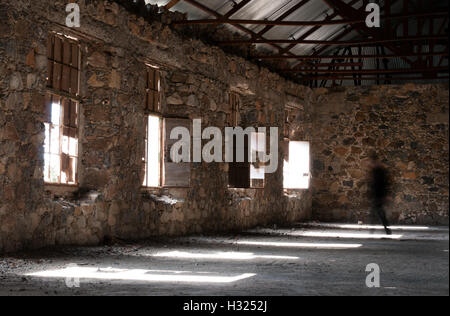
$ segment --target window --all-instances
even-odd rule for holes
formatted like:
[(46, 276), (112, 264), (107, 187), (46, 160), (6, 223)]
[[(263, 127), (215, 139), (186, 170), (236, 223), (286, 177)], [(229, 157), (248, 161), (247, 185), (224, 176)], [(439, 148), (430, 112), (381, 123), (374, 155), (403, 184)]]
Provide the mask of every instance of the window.
[(162, 185), (161, 177), (162, 171), (161, 157), (162, 155), (162, 120), (160, 115), (161, 105), (160, 90), (161, 92), (160, 73), (157, 67), (147, 65), (146, 70), (146, 92), (145, 111), (147, 114), (152, 113), (156, 113), (148, 115), (147, 119), (145, 139), (145, 155), (143, 159), (144, 164), (145, 176), (143, 184), (144, 187), (158, 187)]
[[(170, 151), (172, 147), (178, 140), (170, 140), (170, 134), (173, 129), (177, 127), (183, 127), (187, 129), (191, 132), (192, 131), (191, 124), (191, 120), (187, 119), (175, 118), (164, 118), (164, 146), (163, 144), (164, 151), (164, 159), (163, 172), (164, 170), (163, 185), (165, 187), (190, 187), (191, 172), (191, 168), (190, 163), (186, 162), (176, 163), (172, 161), (170, 155)], [(189, 153), (190, 158), (192, 153)]]
[[(248, 156), (248, 147), (249, 141), (246, 136), (244, 143), (244, 152), (245, 158), (243, 163), (237, 162), (237, 157), (236, 136), (233, 136), (233, 162), (229, 164), (229, 170), (228, 174), (229, 178), (229, 187), (234, 188), (248, 188), (251, 186), (250, 173), (250, 166)], [(228, 118), (228, 122), (231, 126), (235, 127), (239, 126), (240, 122), (239, 116), (240, 106), (240, 99), (239, 95), (233, 92), (229, 92), (229, 107), (230, 113)]]
[(185, 162), (179, 163), (175, 163), (171, 161), (170, 152), (172, 145), (178, 141), (170, 139), (170, 133), (174, 127), (184, 127), (191, 130), (191, 122), (187, 119), (169, 118), (161, 119), (161, 117), (156, 115), (149, 115), (147, 123), (145, 144), (146, 150), (144, 161), (145, 177), (143, 187), (190, 187), (190, 178), (191, 172), (190, 167), (190, 163)]
[(146, 153), (144, 161), (145, 177), (143, 186), (147, 187), (157, 187), (161, 186), (161, 118), (158, 116), (150, 115), (147, 122), (145, 143)]
[(233, 162), (229, 163), (229, 187), (234, 188), (250, 188), (251, 184), (250, 175), (250, 166), (248, 154), (248, 141), (249, 143), (248, 137), (245, 137), (244, 142), (244, 162), (237, 162), (237, 141), (236, 136), (233, 136)]
[(144, 187), (190, 187), (190, 163), (175, 163), (171, 161), (170, 154), (171, 146), (178, 141), (170, 139), (170, 133), (174, 127), (185, 127), (191, 131), (191, 122), (189, 119), (171, 118), (162, 118), (161, 114), (161, 78), (159, 68), (152, 66), (147, 66), (147, 78), (146, 76), (147, 86), (146, 91), (147, 95), (145, 108), (148, 115), (146, 130), (145, 145), (145, 157), (143, 158), (145, 174), (145, 178), (143, 184)]
[(44, 153), (44, 181), (47, 183), (76, 185), (77, 181), (78, 155), (78, 128), (79, 104), (77, 100), (79, 84), (80, 52), (78, 43), (55, 34), (50, 34), (48, 41), (48, 69), (46, 103), (45, 104), (46, 113), (44, 122), (45, 128)]
[(284, 188), (289, 189), (308, 189), (310, 185), (310, 146), (309, 142), (290, 141), (285, 143), (286, 158), (284, 162)]
[[(264, 133), (259, 133), (253, 132), (249, 137), (245, 137), (244, 142), (244, 162), (237, 162), (237, 146), (236, 136), (233, 136), (233, 162), (229, 164), (229, 188), (263, 188), (265, 181), (265, 170), (263, 165), (258, 158), (258, 152), (263, 151), (265, 154), (266, 146), (266, 138)], [(229, 92), (229, 100), (230, 116), (228, 120), (231, 126), (238, 127), (240, 124), (240, 113), (241, 103), (240, 96), (233, 92)], [(250, 145), (251, 154), (255, 159), (256, 163), (251, 163), (248, 149)]]
[(54, 34), (49, 34), (47, 52), (48, 62), (47, 87), (58, 92), (68, 93), (72, 96), (77, 96), (79, 91), (80, 56), (80, 48), (77, 42), (68, 38)]
[[(265, 182), (265, 171), (264, 164), (259, 159), (259, 153), (261, 152), (265, 154), (266, 150), (266, 134), (262, 133), (252, 132), (250, 137), (245, 137), (244, 142), (244, 163), (237, 162), (237, 157), (236, 136), (234, 136), (233, 145), (233, 158), (235, 162), (230, 163), (229, 174), (229, 187), (234, 188), (264, 188)], [(251, 149), (251, 154), (255, 163), (251, 162), (248, 151), (248, 145)]]

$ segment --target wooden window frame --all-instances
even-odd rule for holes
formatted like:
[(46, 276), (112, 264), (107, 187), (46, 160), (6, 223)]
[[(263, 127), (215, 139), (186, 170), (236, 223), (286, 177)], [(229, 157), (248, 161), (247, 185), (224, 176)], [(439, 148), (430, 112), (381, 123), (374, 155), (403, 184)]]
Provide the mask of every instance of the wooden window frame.
[[(79, 42), (64, 35), (53, 33), (50, 32), (47, 45), (47, 58), (48, 62), (47, 79), (47, 89), (48, 89), (55, 93), (62, 93), (70, 95), (72, 97), (78, 96), (80, 88), (81, 58), (81, 48)], [(64, 78), (68, 78), (69, 82), (66, 90), (64, 86)], [(68, 44), (70, 47), (70, 57), (67, 57), (66, 50)], [(64, 69), (69, 70), (69, 74), (65, 75)], [(77, 54), (74, 57), (74, 49), (76, 49)], [(59, 58), (56, 56), (58, 52)]]
[(145, 110), (147, 114), (155, 113), (160, 114), (162, 109), (161, 105), (162, 97), (161, 70), (157, 67), (146, 64), (146, 93)]
[[(242, 163), (233, 162), (229, 163), (228, 182), (228, 189), (264, 189), (266, 185), (266, 179), (265, 177), (261, 184), (257, 182), (261, 182), (251, 178), (251, 167), (253, 164), (248, 156), (248, 150), (251, 146), (251, 142), (252, 136), (246, 137), (244, 141), (246, 145), (245, 152), (246, 162)], [(234, 127), (238, 127), (240, 124), (239, 120), (241, 105), (241, 99), (239, 94), (230, 90), (229, 95), (229, 102), (230, 116), (228, 122)], [(241, 177), (244, 171), (245, 172), (246, 178), (244, 186), (244, 180), (240, 183), (231, 183), (234, 182), (239, 182), (238, 178), (235, 173), (239, 173)], [(234, 137), (233, 142), (233, 159), (235, 159), (236, 151), (236, 140)]]
[(183, 189), (191, 188), (192, 184), (191, 178), (192, 174), (192, 165), (191, 167), (192, 159), (192, 152), (190, 152), (190, 156), (191, 162), (187, 163), (189, 166), (189, 185), (170, 185), (166, 184), (166, 177), (167, 173), (166, 168), (166, 155), (165, 157), (166, 151), (166, 138), (167, 140), (169, 135), (166, 134), (167, 127), (166, 129), (167, 120), (181, 120), (189, 122), (189, 127), (191, 138), (191, 151), (192, 149), (192, 121), (190, 118), (173, 116), (163, 116), (162, 135), (162, 149), (163, 147), (162, 155), (162, 167), (163, 171), (162, 176), (162, 188), (174, 189), (178, 188)]
[[(48, 34), (47, 45), (47, 57), (48, 63), (45, 105), (46, 117), (46, 123), (49, 129), (48, 140), (48, 153), (44, 148), (44, 155), (53, 156), (58, 156), (60, 163), (58, 181), (54, 182), (46, 181), (46, 178), (50, 179), (51, 171), (50, 172), (51, 164), (49, 160), (48, 170), (49, 174), (44, 176), (44, 182), (46, 186), (62, 186), (77, 187), (79, 182), (79, 148), (80, 100), (79, 96), (81, 72), (81, 47), (79, 42), (66, 36), (52, 32)], [(75, 138), (77, 139), (76, 154), (74, 155), (63, 153), (63, 139), (65, 130), (70, 131), (75, 129)], [(63, 158), (66, 154), (69, 160), (75, 159), (74, 183), (65, 183), (61, 182), (63, 170)], [(51, 134), (52, 130), (55, 126), (59, 127), (59, 153), (55, 154), (51, 153)], [(60, 108), (60, 120), (59, 125), (53, 123), (51, 117), (54, 104), (59, 104)], [(71, 125), (70, 115), (66, 116), (65, 109), (68, 101), (69, 112), (75, 106), (76, 120), (73, 122), (74, 126)], [(56, 103), (52, 102), (55, 98), (59, 101)], [(47, 167), (44, 160), (44, 172)], [(69, 137), (69, 149), (70, 147), (70, 135), (65, 135)], [(67, 54), (67, 47), (71, 48)], [(69, 123), (65, 124), (68, 117)], [(64, 72), (69, 70), (68, 75)]]
[[(53, 123), (51, 118), (47, 120), (46, 125), (48, 125), (48, 152), (44, 150), (44, 155), (48, 155), (50, 157), (55, 156), (59, 157), (59, 163), (60, 161), (58, 180), (57, 182), (46, 181), (45, 183), (51, 185), (55, 185), (78, 186), (79, 149), (79, 140), (78, 136), (79, 126), (79, 101), (71, 99), (48, 92), (47, 91), (46, 102), (47, 113), (50, 109), (50, 114), (47, 114), (47, 118), (52, 113), (54, 105), (58, 104), (60, 108), (60, 115), (58, 124)], [(69, 160), (73, 158), (75, 162), (73, 183), (65, 182), (67, 183), (62, 183), (62, 174), (65, 169), (63, 166), (63, 158), (65, 154)], [(63, 143), (62, 139), (66, 136), (69, 137), (69, 149), (70, 147), (70, 138), (75, 138), (77, 141), (76, 150), (75, 154), (65, 153), (63, 151)], [(68, 126), (65, 121), (66, 102), (69, 102), (69, 112), (73, 105), (75, 108), (76, 117), (75, 126), (70, 125), (70, 118)], [(56, 126), (58, 129), (58, 144), (59, 149), (57, 154), (52, 153), (52, 131)], [(75, 130), (76, 137), (70, 137), (70, 135), (64, 135), (64, 130)], [(51, 173), (50, 168), (51, 166), (50, 159), (48, 167), (48, 172), (47, 176), (49, 180)], [(53, 102), (56, 98), (57, 102)], [(46, 179), (45, 174), (43, 179)]]
[(191, 188), (191, 179), (189, 179), (189, 185), (183, 186), (173, 186), (165, 184), (165, 176), (166, 172), (165, 167), (166, 163), (165, 158), (165, 147), (166, 143), (165, 140), (167, 136), (165, 130), (166, 130), (165, 121), (168, 119), (179, 119), (192, 121), (188, 118), (174, 117), (166, 117), (160, 114), (151, 114), (146, 114), (146, 124), (145, 147), (145, 157), (143, 158), (143, 162), (145, 167), (144, 180), (147, 179), (147, 182), (143, 183), (148, 183), (147, 163), (148, 159), (149, 146), (148, 141), (148, 118), (151, 116), (158, 117), (160, 122), (160, 131), (159, 136), (160, 142), (159, 146), (160, 150), (159, 161), (159, 182), (158, 186), (149, 186), (143, 184), (143, 188), (151, 190), (152, 189), (175, 188)]

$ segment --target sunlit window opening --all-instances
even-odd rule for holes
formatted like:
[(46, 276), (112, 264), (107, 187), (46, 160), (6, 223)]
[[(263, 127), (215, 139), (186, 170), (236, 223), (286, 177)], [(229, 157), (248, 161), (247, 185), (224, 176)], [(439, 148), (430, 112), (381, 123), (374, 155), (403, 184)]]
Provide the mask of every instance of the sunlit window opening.
[(310, 146), (309, 142), (291, 141), (289, 143), (289, 159), (284, 161), (284, 188), (289, 189), (308, 189), (310, 185)]
[(145, 168), (145, 177), (143, 185), (145, 187), (159, 187), (161, 184), (161, 120), (159, 116), (151, 115), (148, 117), (146, 137), (145, 144), (146, 152), (144, 160)]
[(54, 96), (50, 96), (51, 100), (50, 107), (50, 118), (49, 122), (44, 123), (45, 127), (44, 154), (44, 179), (46, 183), (67, 184), (77, 184), (77, 178), (78, 141), (77, 132), (78, 103), (62, 98)]
[(257, 162), (250, 164), (250, 171), (251, 187), (264, 187), (265, 175), (265, 169), (262, 163), (259, 158), (260, 154), (258, 153), (266, 153), (266, 137), (265, 133), (259, 133), (255, 132), (251, 134), (251, 150), (253, 161)]
[(77, 184), (78, 135), (79, 101), (79, 83), (80, 77), (81, 53), (79, 43), (71, 37), (60, 34), (51, 33), (48, 37), (47, 62), (47, 91), (45, 103), (45, 117), (44, 122), (45, 128), (44, 151), (44, 163), (43, 178), (46, 183), (55, 184), (64, 184), (73, 185)]

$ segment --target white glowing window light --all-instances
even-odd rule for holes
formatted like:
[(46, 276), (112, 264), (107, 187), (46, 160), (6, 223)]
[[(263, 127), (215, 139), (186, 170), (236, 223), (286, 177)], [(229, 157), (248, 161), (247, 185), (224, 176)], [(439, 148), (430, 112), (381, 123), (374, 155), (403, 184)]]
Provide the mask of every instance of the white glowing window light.
[(289, 161), (284, 161), (284, 189), (308, 189), (310, 185), (310, 146), (309, 142), (289, 141)]
[(160, 178), (161, 180), (161, 120), (159, 116), (149, 115), (147, 125), (146, 146), (145, 169), (145, 178), (143, 183), (144, 187), (159, 187), (161, 183)]
[(27, 274), (27, 276), (47, 278), (71, 278), (93, 280), (115, 280), (126, 281), (149, 282), (168, 282), (207, 283), (233, 283), (256, 276), (257, 275), (248, 273), (232, 276), (221, 276), (200, 274), (187, 274), (183, 272), (173, 271), (175, 272), (162, 272), (140, 269), (117, 269), (107, 268), (103, 269), (87, 267), (68, 267), (68, 268), (56, 270), (50, 270)]
[[(78, 150), (78, 138), (64, 135), (64, 108), (61, 102), (57, 102), (53, 101), (51, 105), (51, 115), (50, 122), (44, 123), (45, 128), (44, 149), (44, 181), (48, 183), (65, 184), (76, 184), (76, 177)], [(71, 167), (63, 169), (62, 166), (62, 155), (68, 156), (68, 163)], [(74, 104), (76, 115), (78, 115), (78, 104)]]

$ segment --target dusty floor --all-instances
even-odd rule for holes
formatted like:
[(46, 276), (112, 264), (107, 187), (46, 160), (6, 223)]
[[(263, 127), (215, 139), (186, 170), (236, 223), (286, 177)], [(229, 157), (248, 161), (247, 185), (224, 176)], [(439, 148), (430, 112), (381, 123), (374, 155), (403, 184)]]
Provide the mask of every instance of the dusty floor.
[[(299, 225), (291, 229), (264, 229), (254, 230), (238, 235), (151, 240), (141, 243), (89, 248), (65, 248), (23, 253), (0, 258), (0, 295), (208, 295), (364, 295), (449, 295), (449, 228), (395, 227), (393, 236), (386, 240), (380, 227), (325, 225), (307, 225)], [(371, 263), (377, 263), (381, 269), (381, 288), (368, 288), (366, 284), (366, 266)]]

